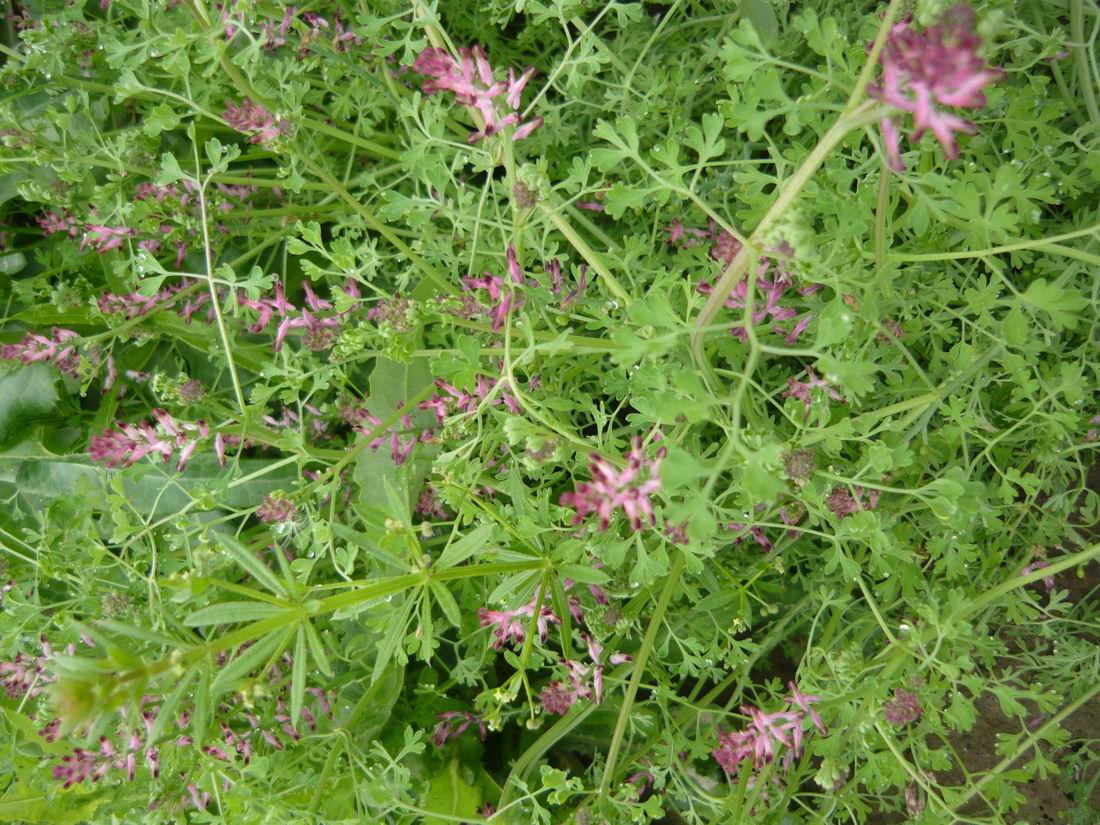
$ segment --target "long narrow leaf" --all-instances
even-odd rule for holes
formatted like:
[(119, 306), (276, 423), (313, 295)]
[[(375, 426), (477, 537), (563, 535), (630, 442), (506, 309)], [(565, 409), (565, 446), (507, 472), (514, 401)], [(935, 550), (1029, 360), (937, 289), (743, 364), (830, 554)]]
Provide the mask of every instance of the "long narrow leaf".
[(184, 624), (190, 627), (199, 627), (209, 625), (236, 623), (264, 619), (290, 609), (286, 607), (257, 602), (239, 601), (230, 601), (216, 604), (197, 610), (187, 615), (184, 619)]
[(249, 672), (256, 669), (279, 650), (287, 638), (287, 634), (274, 632), (268, 636), (252, 645), (243, 653), (239, 655), (221, 669), (210, 688), (213, 695), (216, 696), (234, 687)]
[(304, 624), (311, 653), (318, 667), (325, 676), (332, 677), (334, 674), (326, 652), (324, 646), (323, 642), (316, 630), (309, 621)]
[(272, 571), (260, 558), (234, 538), (227, 536), (219, 536), (219, 540), (222, 545), (238, 564), (248, 572), (256, 582), (277, 595), (286, 596), (287, 593), (283, 585)]
[(303, 625), (299, 625), (297, 629), (292, 669), (291, 690), (291, 725), (296, 724), (301, 715), (305, 692), (307, 655), (306, 644), (306, 632)]

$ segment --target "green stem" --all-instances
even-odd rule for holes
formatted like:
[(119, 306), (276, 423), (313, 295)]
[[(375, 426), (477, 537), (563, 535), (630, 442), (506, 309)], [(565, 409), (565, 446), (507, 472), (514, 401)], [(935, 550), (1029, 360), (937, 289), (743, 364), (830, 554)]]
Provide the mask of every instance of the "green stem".
[(1070, 9), (1070, 22), (1072, 46), (1079, 87), (1091, 122), (1096, 125), (1100, 125), (1100, 109), (1093, 86), (1089, 62), (1089, 43), (1085, 40), (1084, 27), (1084, 13), (1083, 0), (1071, 0)]
[(889, 203), (889, 184), (891, 176), (885, 162), (881, 164), (876, 206), (875, 221), (874, 250), (876, 271), (881, 273), (886, 259), (886, 224), (887, 210)]
[(775, 222), (781, 217), (801, 193), (825, 160), (851, 131), (877, 119), (879, 115), (876, 107), (866, 105), (856, 108), (840, 117), (822, 138), (796, 171), (785, 183), (779, 194), (747, 242), (743, 245), (714, 288), (703, 308), (696, 317), (692, 336), (693, 350), (698, 364), (704, 363), (702, 348), (704, 331), (715, 319), (734, 288), (752, 263), (753, 250), (759, 248), (761, 239)]
[(632, 303), (631, 296), (611, 273), (601, 256), (594, 251), (572, 226), (561, 215), (557, 210), (551, 208), (545, 204), (539, 204), (540, 210), (561, 233), (600, 277), (609, 290), (623, 302), (624, 306), (629, 307)]
[(1045, 738), (1049, 737), (1064, 720), (1100, 694), (1100, 683), (1097, 683), (1076, 700), (1072, 702), (1048, 720), (1036, 731), (1027, 733), (1027, 743), (1015, 753), (1007, 756), (990, 770), (977, 782), (972, 785), (956, 804), (955, 811), (964, 806), (971, 798), (980, 793), (981, 789), (988, 781), (1002, 773)]
[(400, 160), (400, 153), (394, 150), (369, 140), (364, 139), (345, 131), (309, 117), (303, 117), (300, 122), (305, 126), (317, 132), (328, 135), (365, 150), (374, 156), (396, 161)]
[(621, 748), (627, 723), (648, 658), (652, 651), (658, 630), (662, 623), (673, 593), (678, 585), (686, 563), (686, 554), (678, 552), (667, 575), (665, 583), (648, 625), (632, 670), (631, 675), (612, 737), (606, 760), (600, 788), (600, 796), (605, 799), (609, 796), (619, 752)]
[(209, 237), (205, 195), (206, 181), (200, 179), (200, 161), (197, 142), (192, 140), (193, 153), (196, 170), (196, 181), (203, 241), (206, 275), (213, 312), (223, 345), (230, 375), (238, 405), (243, 419), (246, 415), (246, 404), (225, 322), (222, 314), (220, 300), (213, 278), (213, 264), (212, 251)]
[(1060, 246), (1060, 242), (1086, 236), (1095, 236), (1100, 234), (1100, 223), (1091, 226), (1046, 238), (1029, 240), (978, 250), (967, 250), (956, 252), (909, 254), (890, 253), (887, 257), (891, 260), (908, 262), (929, 261), (942, 261), (984, 257), (1028, 249), (1040, 249), (1044, 247), (1057, 247), (1061, 251), (1066, 248)]
[(308, 157), (296, 152), (296, 155), (310, 171), (323, 181), (336, 195), (347, 203), (364, 221), (371, 229), (381, 235), (410, 261), (443, 292), (450, 295), (457, 294), (458, 290), (433, 266), (416, 253), (397, 236), (387, 225), (382, 222), (329, 173)]

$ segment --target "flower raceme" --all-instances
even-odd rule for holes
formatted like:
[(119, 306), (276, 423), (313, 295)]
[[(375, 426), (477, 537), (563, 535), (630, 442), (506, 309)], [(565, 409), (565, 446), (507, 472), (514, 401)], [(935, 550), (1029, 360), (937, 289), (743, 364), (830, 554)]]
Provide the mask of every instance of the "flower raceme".
[(758, 771), (774, 761), (779, 754), (783, 754), (782, 767), (784, 774), (802, 753), (805, 739), (804, 722), (808, 717), (819, 734), (826, 735), (828, 730), (813, 705), (821, 701), (818, 696), (803, 694), (790, 682), (791, 695), (786, 698), (787, 710), (765, 713), (754, 706), (742, 705), (741, 709), (750, 719), (744, 730), (719, 733), (717, 746), (711, 754), (727, 774), (734, 774), (742, 763), (750, 762), (753, 771)]
[(265, 109), (246, 97), (239, 105), (228, 101), (223, 118), (230, 127), (242, 133), (249, 134), (251, 144), (271, 144), (281, 137), (288, 135), (292, 128), (289, 121), (276, 119)]
[[(506, 643), (522, 644), (525, 640), (527, 623), (535, 616), (536, 603), (538, 599), (537, 595), (531, 601), (513, 610), (493, 610), (481, 607), (478, 612), (479, 623), (481, 627), (494, 627), (492, 648), (500, 651)], [(539, 610), (536, 622), (537, 631), (540, 641), (546, 642), (550, 624), (560, 624), (561, 621), (550, 608), (543, 604)]]
[(80, 359), (76, 347), (68, 342), (79, 338), (79, 334), (72, 330), (55, 327), (49, 336), (36, 333), (29, 333), (19, 342), (0, 346), (0, 360), (17, 360), (25, 365), (41, 362), (53, 363), (62, 372), (74, 376), (79, 373)]
[[(518, 112), (522, 91), (535, 72), (532, 66), (517, 76), (513, 69), (509, 69), (507, 83), (495, 80), (493, 70), (482, 47), (476, 44), (473, 48), (460, 47), (457, 60), (442, 48), (429, 47), (422, 51), (412, 66), (412, 70), (423, 77), (422, 89), (428, 96), (444, 90), (452, 92), (458, 102), (474, 109), (479, 113), (484, 124), (481, 129), (469, 135), (468, 142), (473, 144), (510, 126), (517, 127), (510, 138), (514, 142), (527, 136), (544, 122), (539, 116), (522, 123)], [(504, 105), (499, 105), (502, 94)]]
[(433, 744), (438, 748), (442, 748), (449, 739), (456, 738), (464, 732), (472, 725), (477, 725), (481, 741), (485, 740), (487, 736), (487, 726), (482, 716), (468, 711), (445, 711), (437, 715), (438, 722), (430, 737)]
[[(974, 13), (968, 6), (960, 5), (947, 11), (939, 24), (917, 32), (909, 21), (896, 24), (887, 38), (880, 57), (882, 72), (881, 82), (868, 88), (868, 95), (913, 116), (913, 131), (909, 139), (917, 142), (926, 131), (932, 130), (948, 160), (958, 156), (956, 133), (976, 134), (975, 123), (938, 108), (944, 106), (973, 109), (983, 108), (987, 101), (981, 89), (1005, 77), (1002, 70), (988, 67), (978, 53), (982, 41), (973, 31)], [(890, 167), (898, 172), (904, 169), (900, 151), (900, 136), (894, 118), (888, 115), (880, 121)]]
[(571, 521), (574, 526), (581, 524), (590, 513), (598, 513), (600, 532), (606, 531), (614, 511), (621, 508), (627, 516), (634, 531), (641, 530), (644, 522), (652, 526), (655, 522), (650, 496), (660, 489), (659, 466), (667, 451), (662, 446), (653, 459), (646, 459), (641, 437), (635, 436), (625, 469), (618, 470), (610, 460), (593, 453), (589, 465), (593, 481), (578, 484), (574, 491), (562, 494), (560, 504), (576, 511)]
[(185, 422), (175, 419), (162, 409), (154, 409), (152, 413), (160, 427), (160, 431), (149, 421), (132, 424), (120, 423), (92, 438), (89, 445), (89, 455), (94, 460), (104, 462), (108, 468), (129, 467), (148, 455), (160, 455), (166, 463), (176, 450), (180, 451), (176, 466), (176, 471), (182, 471), (197, 447), (198, 441), (209, 437), (209, 429), (204, 421)]

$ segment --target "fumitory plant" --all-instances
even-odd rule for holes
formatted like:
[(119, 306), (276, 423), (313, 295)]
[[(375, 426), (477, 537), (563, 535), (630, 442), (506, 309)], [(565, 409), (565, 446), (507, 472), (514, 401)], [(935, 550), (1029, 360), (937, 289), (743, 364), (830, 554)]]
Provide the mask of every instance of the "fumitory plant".
[(618, 2), (599, 0), (330, 0), (292, 5), (255, 0), (12, 0), (0, 33), (0, 643), (0, 822), (760, 823), (1093, 823), (1100, 820), (1100, 513), (1098, 351), (1100, 340), (1100, 8), (1093, 0)]

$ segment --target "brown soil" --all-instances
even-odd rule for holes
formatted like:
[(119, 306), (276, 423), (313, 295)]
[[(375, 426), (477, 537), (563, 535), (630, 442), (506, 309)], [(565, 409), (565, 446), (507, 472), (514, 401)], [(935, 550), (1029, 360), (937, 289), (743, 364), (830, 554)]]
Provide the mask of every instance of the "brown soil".
[[(1045, 746), (1042, 752), (1060, 768), (1044, 778), (1038, 776), (1028, 783), (1014, 786), (1025, 799), (1016, 811), (998, 817), (982, 799), (974, 800), (958, 813), (962, 816), (995, 824), (1002, 822), (1008, 825), (1098, 825), (1100, 821), (1100, 699), (1099, 695), (1080, 708), (1063, 722), (1062, 728), (1069, 733), (1068, 744), (1052, 752)], [(934, 777), (941, 788), (967, 787), (967, 772), (972, 776), (988, 771), (1001, 761), (996, 749), (998, 733), (1019, 733), (1020, 721), (1006, 717), (993, 694), (985, 694), (974, 701), (978, 719), (969, 731), (952, 737), (950, 743), (966, 768), (966, 773), (957, 765), (950, 771), (938, 771)], [(1079, 607), (1074, 613), (1095, 616), (1100, 603), (1100, 563), (1090, 563), (1081, 577), (1073, 570), (1056, 576), (1056, 589), (1069, 591), (1068, 601)], [(873, 814), (868, 820), (869, 825), (893, 825), (908, 822), (903, 814)], [(1093, 541), (1100, 540), (1100, 525), (1078, 523), (1078, 529)], [(1100, 494), (1100, 463), (1089, 474), (1088, 487)], [(1030, 762), (1030, 752), (1021, 757), (1012, 767), (1020, 767)], [(1100, 642), (1095, 636), (1081, 634), (1094, 645)], [(941, 742), (933, 740), (930, 744), (938, 746)]]

